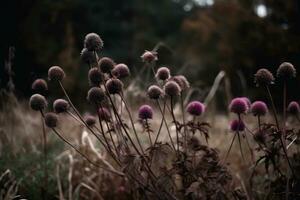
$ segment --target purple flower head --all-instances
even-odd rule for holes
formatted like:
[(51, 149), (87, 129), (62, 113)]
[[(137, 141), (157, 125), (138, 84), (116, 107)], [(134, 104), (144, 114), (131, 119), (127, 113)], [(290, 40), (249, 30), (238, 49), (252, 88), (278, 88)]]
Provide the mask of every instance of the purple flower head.
[(266, 104), (262, 101), (255, 101), (251, 106), (251, 112), (252, 112), (254, 116), (262, 116), (266, 115), (267, 111), (268, 113), (268, 108)]
[(89, 65), (97, 63), (97, 59), (95, 55), (94, 51), (90, 51), (86, 48), (83, 48), (80, 54), (80, 57), (83, 62)]
[(187, 112), (192, 115), (196, 116), (200, 116), (203, 112), (204, 114), (205, 108), (204, 104), (200, 103), (202, 102), (197, 101), (193, 101), (191, 102), (187, 105)]
[(165, 67), (160, 67), (157, 71), (155, 76), (156, 76), (157, 79), (164, 81), (170, 78), (170, 72), (169, 68)]
[(98, 109), (98, 113), (100, 117), (101, 120), (104, 121), (110, 121), (111, 117), (110, 113), (108, 109), (104, 107)]
[(44, 118), (46, 126), (50, 128), (55, 128), (57, 125), (58, 117), (55, 113), (51, 112), (45, 114), (45, 118)]
[(89, 126), (94, 126), (96, 122), (96, 118), (95, 117), (91, 115), (87, 115), (86, 117), (85, 115), (85, 123)]
[(152, 51), (148, 51), (146, 50), (141, 57), (143, 62), (150, 63), (151, 63), (158, 60), (157, 53), (157, 52)]
[(30, 97), (29, 104), (32, 109), (36, 111), (44, 110), (47, 106), (47, 101), (44, 96), (43, 96), (39, 94), (35, 94)]
[(120, 80), (115, 78), (113, 78), (109, 79), (106, 83), (106, 86), (109, 93), (115, 95), (113, 94), (118, 94), (122, 93), (123, 88), (123, 84), (121, 80), (120, 82)]
[(138, 115), (139, 119), (145, 120), (148, 119), (152, 119), (153, 115), (153, 110), (151, 106), (147, 105), (143, 105), (139, 108)]
[(88, 49), (90, 51), (99, 51), (103, 46), (103, 42), (99, 35), (95, 33), (90, 33), (86, 35), (84, 41), (84, 47)]
[(287, 110), (288, 112), (294, 115), (296, 115), (300, 112), (300, 108), (299, 104), (295, 101), (293, 101), (289, 103)]
[(173, 77), (172, 76), (172, 80), (173, 80), (180, 86), (181, 90), (185, 90), (189, 88), (190, 88), (190, 84), (186, 78), (186, 77), (182, 75), (178, 75)]
[(277, 70), (277, 77), (282, 77), (280, 78), (287, 79), (294, 78), (296, 75), (296, 70), (294, 66), (292, 64), (288, 62), (283, 62), (279, 67)]
[(62, 81), (64, 79), (65, 75), (65, 74), (62, 68), (58, 66), (52, 66), (48, 71), (48, 78), (49, 80), (58, 81)]
[(231, 102), (229, 106), (229, 109), (230, 111), (239, 115), (240, 114), (246, 113), (247, 111), (248, 106), (247, 105), (245, 101), (246, 100), (244, 100), (241, 98), (234, 98)]
[(96, 103), (95, 104), (103, 102), (105, 99), (105, 93), (103, 89), (98, 87), (92, 87), (88, 92), (87, 96), (87, 100), (92, 103)]
[(100, 59), (98, 64), (100, 69), (103, 73), (110, 73), (113, 68), (114, 68), (115, 64), (115, 63), (111, 58), (107, 57), (104, 57)]
[(160, 97), (164, 95), (164, 94), (163, 90), (158, 86), (156, 85), (152, 85), (148, 88), (147, 93), (150, 99), (154, 99), (156, 100), (160, 98)]
[(43, 93), (47, 91), (48, 89), (48, 87), (46, 81), (43, 79), (36, 79), (32, 84), (32, 90), (37, 91), (35, 92)]
[(53, 110), (54, 108), (55, 113), (63, 113), (67, 111), (69, 107), (69, 103), (65, 100), (63, 99), (58, 99), (54, 101), (53, 106)]
[(166, 94), (172, 97), (174, 96), (178, 96), (180, 95), (181, 89), (179, 85), (174, 81), (168, 81), (164, 86), (164, 90), (165, 94)]
[(262, 68), (261, 70), (260, 68), (254, 76), (254, 82), (255, 82), (257, 86), (266, 86), (274, 83), (274, 79), (275, 80), (273, 75), (268, 69)]
[(93, 86), (99, 86), (101, 82), (102, 84), (104, 77), (100, 70), (96, 67), (93, 68), (91, 68), (88, 73), (88, 77), (90, 85)]
[(245, 129), (245, 125), (243, 121), (241, 120), (235, 119), (237, 120), (233, 120), (230, 124), (230, 129), (233, 131), (244, 131)]
[(244, 100), (247, 106), (247, 110), (250, 109), (251, 105), (251, 102), (249, 98), (245, 97), (239, 97), (243, 100)]
[(120, 79), (122, 79), (128, 77), (130, 75), (130, 71), (127, 65), (122, 63), (121, 64), (117, 64), (112, 71), (112, 74), (116, 77)]

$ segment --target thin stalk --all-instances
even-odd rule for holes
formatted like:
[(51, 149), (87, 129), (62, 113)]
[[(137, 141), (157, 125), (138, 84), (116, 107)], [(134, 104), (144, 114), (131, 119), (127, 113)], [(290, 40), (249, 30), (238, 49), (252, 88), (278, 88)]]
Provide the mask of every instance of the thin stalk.
[(280, 130), (279, 124), (277, 116), (277, 113), (274, 101), (269, 88), (270, 87), (266, 86), (266, 89), (268, 93), (268, 95), (270, 99), (272, 107), (273, 113), (275, 119), (276, 125), (278, 130)]
[(246, 163), (245, 158), (243, 154), (241, 142), (239, 131), (240, 126), (239, 128), (239, 126), (241, 122), (241, 118), (240, 113), (238, 116), (239, 122), (237, 130), (238, 139), (240, 151), (242, 157), (245, 163)]
[[(151, 137), (151, 134), (149, 130), (147, 130), (148, 135), (149, 139), (150, 147), (154, 145), (153, 144)], [(149, 124), (147, 118), (145, 122), (147, 127), (149, 127)]]
[(171, 95), (170, 100), (171, 113), (174, 123), (175, 123), (176, 133), (177, 146), (177, 150), (179, 153), (179, 135), (178, 131), (177, 124), (173, 109), (174, 109), (173, 106), (173, 99)]
[[(44, 119), (43, 120), (44, 114), (42, 110), (40, 110), (41, 116), (42, 128), (43, 132), (42, 137), (43, 150), (44, 158), (44, 189), (46, 193), (48, 190), (48, 177), (47, 160), (47, 154), (48, 156), (47, 147), (47, 137), (45, 128)], [(46, 199), (47, 198), (45, 194), (45, 197), (43, 193), (43, 199)]]
[(227, 151), (226, 155), (223, 162), (225, 164), (226, 161), (228, 157), (234, 142), (236, 137), (237, 133), (235, 133), (233, 138), (232, 139), (231, 143), (228, 150)]
[(183, 92), (181, 92), (180, 99), (181, 107), (182, 115), (183, 127), (184, 125), (183, 129), (184, 127), (184, 149), (186, 153), (187, 151), (187, 136), (186, 125), (185, 114), (184, 107), (183, 96)]

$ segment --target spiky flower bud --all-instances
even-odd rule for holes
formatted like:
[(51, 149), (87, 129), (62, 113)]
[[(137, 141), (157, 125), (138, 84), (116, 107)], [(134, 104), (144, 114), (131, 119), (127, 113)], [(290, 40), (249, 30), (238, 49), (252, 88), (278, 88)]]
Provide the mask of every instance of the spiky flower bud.
[(157, 53), (157, 52), (152, 51), (148, 51), (146, 50), (141, 57), (143, 62), (150, 63), (151, 63), (158, 60)]
[(82, 61), (89, 65), (91, 65), (95, 63), (97, 63), (97, 58), (94, 52), (95, 51), (90, 51), (86, 48), (83, 48), (80, 55)]
[(260, 69), (259, 69), (254, 76), (254, 80), (257, 86), (266, 86), (274, 83), (274, 79), (275, 81), (273, 74), (268, 70), (264, 68)]
[(55, 113), (62, 113), (66, 112), (69, 108), (69, 104), (66, 100), (62, 99), (58, 99), (54, 101), (53, 105), (53, 109)]
[(103, 46), (103, 42), (99, 35), (95, 33), (90, 33), (86, 35), (84, 41), (84, 47), (88, 49), (90, 51), (99, 51)]
[(33, 90), (40, 93), (45, 93), (48, 89), (47, 82), (43, 79), (36, 79), (32, 84), (32, 90)]
[(173, 77), (172, 76), (172, 80), (174, 80), (180, 87), (182, 91), (186, 90), (186, 89), (190, 88), (190, 84), (186, 78), (186, 77), (182, 75), (178, 75)]
[(229, 109), (230, 111), (239, 115), (240, 114), (246, 113), (247, 111), (248, 106), (247, 106), (246, 102), (242, 99), (240, 98), (234, 98), (231, 102), (229, 106)]
[(157, 79), (164, 81), (170, 78), (170, 72), (169, 68), (165, 67), (160, 67), (157, 71), (155, 76), (156, 76)]
[(88, 77), (90, 85), (93, 86), (98, 86), (102, 83), (104, 78), (103, 75), (100, 70), (96, 67), (92, 68), (91, 68), (88, 73)]
[(55, 128), (57, 125), (58, 120), (58, 116), (54, 113), (52, 112), (47, 113), (45, 114), (45, 118), (44, 118), (46, 126), (50, 128)]
[(176, 96), (180, 95), (181, 89), (179, 85), (174, 81), (168, 81), (164, 86), (164, 90), (165, 94), (166, 94), (172, 97), (175, 96)]
[(290, 102), (287, 108), (287, 111), (292, 114), (294, 115), (298, 115), (300, 111), (300, 107), (298, 103), (295, 101), (291, 101), (293, 102)]
[(102, 107), (98, 109), (98, 113), (101, 120), (104, 121), (110, 121), (111, 117), (110, 113), (108, 109), (104, 107)]
[(85, 122), (87, 125), (92, 127), (93, 126), (96, 124), (96, 118), (94, 116), (90, 115), (89, 115), (85, 117)]
[(243, 121), (241, 120), (233, 120), (230, 124), (230, 129), (233, 131), (244, 131), (245, 129), (245, 125)]
[(200, 116), (203, 112), (204, 114), (205, 108), (204, 104), (200, 103), (202, 102), (197, 101), (193, 101), (191, 102), (187, 105), (187, 112), (192, 115), (195, 116)]
[(87, 99), (89, 102), (97, 104), (103, 102), (105, 99), (105, 93), (103, 89), (98, 87), (93, 87), (88, 91), (87, 98)]
[(119, 94), (121, 93), (123, 89), (123, 85), (122, 81), (119, 81), (121, 80), (114, 78), (109, 79), (106, 83), (106, 86), (109, 93), (112, 94)]
[(110, 73), (113, 68), (114, 68), (116, 64), (115, 63), (112, 59), (107, 57), (104, 57), (100, 59), (98, 64), (100, 69), (103, 73)]
[(148, 88), (147, 93), (150, 99), (152, 99), (156, 100), (160, 98), (162, 95), (163, 97), (163, 93), (164, 93), (162, 89), (156, 85), (152, 85)]
[(63, 70), (63, 69), (58, 66), (52, 66), (48, 71), (48, 79), (52, 81), (52, 80), (55, 81), (62, 81), (64, 79), (65, 75), (64, 71)]
[(47, 101), (44, 96), (43, 96), (39, 94), (36, 94), (32, 95), (29, 101), (30, 106), (33, 110), (37, 111), (44, 110), (47, 106)]
[(147, 105), (143, 105), (139, 108), (138, 115), (139, 119), (145, 120), (148, 119), (152, 119), (153, 115), (153, 110), (151, 106)]
[(282, 79), (287, 79), (294, 78), (296, 75), (296, 70), (295, 68), (291, 63), (287, 62), (283, 62), (279, 67), (277, 70), (277, 77), (284, 78)]
[(130, 75), (130, 71), (127, 65), (122, 63), (121, 64), (117, 64), (112, 71), (112, 74), (119, 79), (122, 79), (128, 77)]
[(266, 114), (268, 111), (267, 105), (262, 101), (255, 101), (251, 106), (251, 111), (254, 116), (262, 116), (266, 115)]

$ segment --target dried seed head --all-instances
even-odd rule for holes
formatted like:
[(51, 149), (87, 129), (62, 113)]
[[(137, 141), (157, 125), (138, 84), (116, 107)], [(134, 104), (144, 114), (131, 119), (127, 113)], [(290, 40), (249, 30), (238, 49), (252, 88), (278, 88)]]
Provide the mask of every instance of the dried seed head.
[(164, 93), (162, 89), (156, 85), (152, 85), (148, 88), (147, 93), (150, 99), (152, 99), (156, 100), (163, 96), (163, 92)]
[(200, 116), (203, 112), (204, 114), (205, 108), (204, 104), (200, 103), (202, 102), (197, 101), (193, 101), (191, 102), (187, 105), (187, 112), (192, 115), (195, 116)]
[(181, 89), (179, 85), (174, 81), (170, 80), (172, 81), (168, 81), (164, 86), (164, 90), (165, 94), (166, 94), (172, 97), (175, 96), (179, 96), (181, 91)]
[(229, 110), (234, 113), (238, 114), (242, 114), (247, 112), (247, 109), (248, 107), (246, 103), (243, 99), (239, 98), (234, 98), (231, 102), (229, 106)]
[(287, 79), (294, 78), (296, 75), (296, 70), (295, 68), (291, 63), (287, 62), (283, 62), (279, 67), (277, 70), (277, 77), (284, 78), (282, 79)]
[(257, 86), (266, 86), (274, 83), (274, 79), (275, 81), (273, 74), (268, 70), (264, 68), (260, 69), (259, 69), (254, 76), (254, 80)]
[(123, 85), (122, 81), (119, 81), (121, 80), (114, 78), (109, 79), (106, 83), (106, 86), (109, 93), (112, 94), (119, 94), (121, 93), (123, 89)]
[(99, 116), (102, 121), (107, 121), (109, 122), (111, 118), (111, 117), (110, 113), (108, 109), (104, 107), (100, 108), (99, 107), (98, 112)]
[(47, 106), (47, 101), (44, 96), (43, 96), (39, 94), (36, 94), (32, 95), (29, 101), (30, 106), (33, 110), (37, 111), (44, 110)]
[(172, 76), (172, 80), (174, 80), (180, 87), (182, 91), (186, 90), (186, 89), (190, 88), (190, 84), (186, 78), (186, 77), (182, 75), (178, 75), (173, 77)]
[(130, 75), (130, 71), (127, 65), (120, 63), (122, 64), (117, 64), (112, 71), (112, 74), (119, 79), (122, 79), (128, 77)]
[(143, 105), (139, 108), (138, 115), (139, 119), (145, 120), (148, 119), (152, 119), (153, 115), (153, 110), (151, 106), (147, 105)]
[(92, 127), (93, 126), (96, 124), (96, 118), (94, 116), (90, 115), (89, 115), (85, 117), (85, 122), (87, 125)]
[(112, 59), (107, 57), (104, 57), (100, 59), (98, 64), (100, 69), (103, 73), (110, 73), (112, 69), (113, 69), (116, 64), (115, 63)]
[(39, 93), (45, 93), (48, 89), (47, 82), (43, 79), (36, 79), (32, 84), (32, 90), (33, 90)]
[(64, 71), (63, 70), (63, 69), (58, 66), (52, 66), (48, 71), (48, 78), (49, 80), (58, 81), (62, 81), (64, 79), (65, 75)]
[(46, 126), (50, 128), (55, 128), (57, 125), (58, 120), (58, 116), (54, 113), (52, 112), (47, 113), (45, 114), (45, 118), (44, 118)]
[(88, 73), (88, 77), (90, 85), (93, 86), (98, 86), (102, 83), (104, 78), (103, 75), (100, 70), (96, 67), (92, 68), (91, 68)]
[(158, 60), (157, 53), (158, 52), (151, 51), (147, 51), (147, 49), (141, 57), (143, 62), (150, 63), (151, 63)]
[(103, 42), (99, 35), (95, 33), (90, 33), (86, 35), (84, 41), (84, 47), (88, 49), (90, 51), (97, 51), (101, 50), (103, 46)]
[(95, 54), (94, 51), (90, 51), (86, 48), (83, 48), (80, 55), (82, 61), (89, 65), (96, 63), (97, 63), (97, 59)]
[(288, 112), (294, 115), (298, 115), (300, 111), (300, 107), (298, 103), (295, 101), (293, 101), (289, 103), (287, 110)]
[(105, 93), (102, 88), (97, 87), (92, 87), (89, 91), (88, 90), (87, 99), (89, 102), (97, 104), (103, 102), (105, 99)]
[(53, 109), (55, 113), (62, 113), (66, 112), (69, 108), (69, 104), (66, 100), (62, 99), (58, 99), (54, 101), (53, 105)]
[(170, 72), (169, 68), (165, 67), (160, 67), (157, 71), (155, 76), (156, 76), (157, 79), (165, 81), (166, 80), (170, 78)]
[(245, 129), (245, 125), (243, 121), (241, 120), (233, 120), (230, 125), (230, 129), (233, 131), (244, 131)]
[(267, 105), (262, 101), (255, 101), (251, 106), (251, 112), (252, 112), (254, 116), (262, 116), (266, 115), (266, 114), (268, 111)]

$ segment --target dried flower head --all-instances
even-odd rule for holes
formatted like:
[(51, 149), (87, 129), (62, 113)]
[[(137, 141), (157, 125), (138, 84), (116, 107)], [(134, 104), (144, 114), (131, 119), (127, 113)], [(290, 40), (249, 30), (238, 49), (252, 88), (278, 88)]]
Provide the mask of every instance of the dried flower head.
[(114, 68), (116, 64), (115, 63), (111, 58), (107, 57), (104, 57), (100, 59), (98, 64), (100, 69), (103, 73), (110, 73), (113, 68)]
[(254, 116), (262, 116), (266, 115), (266, 114), (268, 111), (267, 105), (262, 101), (255, 101), (251, 106), (251, 112), (252, 112)]
[(145, 120), (148, 119), (152, 119), (153, 115), (153, 110), (151, 106), (147, 105), (143, 105), (139, 108), (138, 115), (139, 119)]
[(172, 97), (175, 96), (176, 96), (180, 95), (181, 89), (179, 85), (174, 81), (171, 80), (167, 82), (164, 86), (164, 90), (165, 94), (166, 94)]
[(291, 101), (288, 106), (287, 109), (288, 112), (294, 115), (295, 115), (299, 114), (300, 110), (300, 108), (299, 104), (295, 101)]
[(247, 111), (248, 106), (247, 105), (245, 101), (243, 99), (239, 98), (234, 98), (231, 102), (229, 106), (229, 110), (234, 113), (239, 114), (246, 113)]
[(58, 99), (54, 101), (53, 105), (53, 109), (55, 113), (62, 113), (66, 112), (69, 108), (69, 104), (66, 100), (62, 99)]
[(94, 52), (95, 51), (90, 51), (86, 48), (83, 48), (80, 55), (82, 61), (89, 65), (96, 63), (97, 63), (97, 58)]
[(158, 60), (157, 53), (157, 52), (152, 51), (148, 51), (146, 50), (141, 57), (143, 62), (150, 63), (151, 63)]
[(88, 49), (90, 51), (99, 51), (103, 46), (103, 42), (99, 35), (95, 33), (90, 33), (86, 35), (84, 41), (84, 47)]
[(160, 67), (157, 71), (155, 76), (156, 76), (157, 79), (164, 81), (170, 78), (170, 72), (169, 68), (165, 67)]
[(122, 81), (119, 81), (121, 80), (114, 78), (109, 79), (106, 83), (106, 86), (109, 93), (112, 94), (119, 94), (121, 93), (123, 89), (123, 85)]
[(52, 66), (48, 71), (48, 79), (52, 81), (52, 80), (55, 81), (62, 81), (64, 79), (65, 75), (64, 71), (63, 70), (63, 69), (58, 66)]
[(98, 109), (98, 113), (101, 120), (104, 121), (110, 121), (111, 117), (110, 113), (108, 109), (104, 107), (102, 107)]
[(47, 101), (44, 96), (43, 96), (39, 94), (35, 94), (31, 96), (29, 102), (31, 108), (36, 111), (44, 110), (47, 106)]
[(294, 78), (296, 75), (296, 70), (295, 68), (291, 63), (287, 62), (283, 62), (279, 67), (277, 70), (277, 77), (284, 78), (282, 79), (287, 79)]
[(130, 75), (130, 71), (127, 65), (122, 63), (121, 64), (117, 64), (112, 71), (112, 74), (119, 79), (122, 79), (128, 77)]
[(93, 86), (98, 86), (102, 83), (104, 78), (103, 75), (100, 70), (96, 67), (92, 68), (91, 68), (88, 73), (88, 77), (90, 85)]
[(192, 115), (195, 116), (200, 116), (203, 112), (204, 114), (205, 108), (204, 104), (200, 103), (202, 102), (197, 101), (193, 101), (191, 102), (187, 105), (187, 112)]
[(233, 131), (244, 131), (245, 129), (245, 125), (243, 121), (241, 120), (236, 120), (238, 119), (234, 120), (230, 123), (230, 129)]
[(147, 92), (147, 96), (148, 95), (150, 99), (154, 99), (156, 100), (160, 98), (162, 95), (163, 97), (163, 92), (164, 94), (163, 90), (158, 86), (156, 85), (152, 85), (148, 88)]
[(46, 81), (43, 79), (36, 79), (32, 84), (32, 90), (33, 90), (39, 93), (44, 93), (48, 90), (48, 86)]
[(273, 74), (268, 70), (264, 68), (260, 69), (259, 69), (254, 76), (254, 80), (257, 86), (266, 86), (274, 83), (274, 79), (275, 81)]
[(173, 77), (172, 76), (172, 80), (174, 80), (180, 87), (182, 91), (186, 90), (186, 89), (190, 88), (190, 84), (186, 78), (186, 77), (182, 75), (178, 75)]
[(105, 99), (105, 93), (103, 89), (98, 87), (93, 87), (88, 91), (87, 98), (87, 99), (89, 102), (97, 104), (103, 102)]
[(58, 116), (54, 113), (52, 112), (48, 112), (50, 113), (46, 113), (44, 118), (46, 126), (50, 128), (55, 128), (57, 125), (58, 120)]
[(96, 124), (96, 118), (95, 117), (91, 115), (87, 115), (86, 117), (85, 115), (85, 122), (87, 125), (92, 127), (93, 126)]

